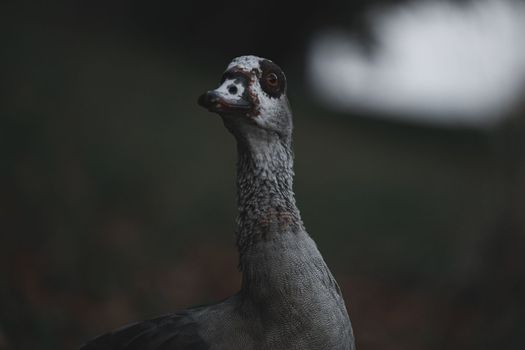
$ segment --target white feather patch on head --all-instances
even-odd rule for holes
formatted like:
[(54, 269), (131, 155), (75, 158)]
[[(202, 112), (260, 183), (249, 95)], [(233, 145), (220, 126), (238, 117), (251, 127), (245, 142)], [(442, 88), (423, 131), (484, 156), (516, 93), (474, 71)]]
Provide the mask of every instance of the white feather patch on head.
[[(225, 98), (229, 100), (233, 100), (237, 99), (242, 98), (245, 88), (243, 84), (242, 83), (238, 83), (235, 79), (227, 79), (214, 91), (221, 95)], [(234, 93), (230, 93), (229, 89), (233, 84), (236, 88), (236, 92)]]
[(248, 56), (241, 56), (234, 58), (228, 66), (227, 69), (228, 70), (235, 67), (246, 71), (250, 71), (255, 68), (256, 69), (260, 70), (260, 63), (263, 59), (259, 57), (251, 55), (246, 55)]

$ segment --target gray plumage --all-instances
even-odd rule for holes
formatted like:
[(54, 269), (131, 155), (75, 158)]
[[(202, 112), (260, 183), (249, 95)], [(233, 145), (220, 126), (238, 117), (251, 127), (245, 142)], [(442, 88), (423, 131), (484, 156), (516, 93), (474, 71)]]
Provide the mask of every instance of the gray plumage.
[(235, 295), (218, 304), (196, 308), (135, 324), (97, 338), (83, 346), (82, 350), (109, 349), (129, 350), (136, 349), (146, 350), (173, 349), (195, 350), (208, 349), (218, 350), (246, 349), (304, 350), (313, 349), (354, 350), (354, 338), (350, 322), (339, 287), (310, 236), (306, 232), (296, 204), (293, 189), (292, 117), (286, 94), (286, 81), (283, 72), (273, 62), (253, 56), (243, 56), (233, 60), (226, 70), (220, 87), (206, 93), (199, 99), (199, 104), (222, 116), (226, 128), (236, 137), (238, 154), (237, 175), (238, 199), (237, 244), (242, 274), (242, 289)]

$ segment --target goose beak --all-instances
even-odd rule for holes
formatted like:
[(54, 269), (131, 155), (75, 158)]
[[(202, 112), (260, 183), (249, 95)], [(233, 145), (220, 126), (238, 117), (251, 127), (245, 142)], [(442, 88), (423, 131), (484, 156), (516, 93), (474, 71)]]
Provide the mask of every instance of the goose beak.
[(198, 99), (198, 104), (203, 107), (207, 109), (211, 112), (222, 113), (237, 113), (246, 112), (252, 109), (252, 104), (248, 101), (242, 98), (238, 98), (234, 100), (228, 99), (223, 96), (219, 93), (213, 90), (205, 93), (201, 95)]

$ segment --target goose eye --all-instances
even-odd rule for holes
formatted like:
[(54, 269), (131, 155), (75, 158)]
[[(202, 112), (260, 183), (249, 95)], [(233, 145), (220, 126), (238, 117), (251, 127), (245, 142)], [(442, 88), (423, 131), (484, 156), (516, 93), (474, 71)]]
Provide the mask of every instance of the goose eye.
[(274, 73), (269, 73), (266, 77), (266, 82), (269, 86), (274, 88), (278, 86), (279, 82), (277, 75)]

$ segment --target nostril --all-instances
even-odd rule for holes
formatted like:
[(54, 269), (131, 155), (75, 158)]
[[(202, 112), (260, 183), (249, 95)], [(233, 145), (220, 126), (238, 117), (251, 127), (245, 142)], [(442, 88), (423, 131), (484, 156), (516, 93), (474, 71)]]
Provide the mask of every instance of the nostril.
[(219, 98), (218, 97), (216, 93), (212, 92), (208, 92), (207, 95), (207, 99), (210, 104), (212, 104), (218, 101)]
[(209, 91), (200, 96), (198, 100), (198, 104), (206, 108), (218, 102), (219, 98), (215, 92), (211, 91)]
[(236, 86), (234, 85), (230, 85), (228, 88), (228, 92), (231, 94), (236, 94), (238, 90)]

